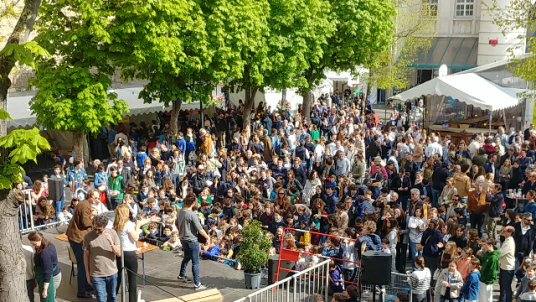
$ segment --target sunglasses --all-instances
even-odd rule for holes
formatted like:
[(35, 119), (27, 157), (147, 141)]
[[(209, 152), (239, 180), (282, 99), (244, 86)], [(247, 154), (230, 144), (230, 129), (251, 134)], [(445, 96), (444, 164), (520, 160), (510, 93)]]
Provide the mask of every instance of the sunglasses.
[(104, 228), (94, 228), (94, 231), (98, 234), (102, 234), (104, 230)]
[(285, 193), (278, 193), (278, 195), (285, 195)]

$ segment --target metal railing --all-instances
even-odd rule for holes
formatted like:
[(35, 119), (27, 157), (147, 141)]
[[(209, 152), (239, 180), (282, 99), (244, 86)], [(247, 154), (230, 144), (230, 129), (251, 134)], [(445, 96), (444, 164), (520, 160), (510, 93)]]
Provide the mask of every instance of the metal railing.
[(379, 299), (382, 301), (394, 301), (395, 298), (398, 292), (403, 292), (408, 293), (411, 298), (412, 296), (412, 291), (411, 286), (410, 279), (409, 275), (391, 272), (391, 282), (389, 285), (381, 286), (377, 286), (365, 284), (360, 283), (360, 289), (361, 301), (372, 301), (375, 299), (373, 297), (375, 293), (379, 293), (378, 297), (384, 297)]
[(281, 301), (292, 302), (297, 301), (312, 300), (316, 301), (318, 296), (323, 297), (323, 301), (328, 301), (328, 285), (329, 264), (331, 260), (326, 260), (314, 266), (313, 266), (266, 287), (235, 301), (236, 302)]
[(21, 234), (26, 234), (36, 230), (44, 229), (53, 227), (57, 228), (58, 226), (65, 225), (69, 223), (69, 221), (57, 221), (56, 217), (50, 217), (45, 219), (38, 224), (36, 222), (33, 208), (36, 206), (36, 201), (32, 198), (31, 194), (31, 190), (26, 189), (22, 191), (25, 195), (25, 199), (23, 203), (19, 207), (19, 227)]

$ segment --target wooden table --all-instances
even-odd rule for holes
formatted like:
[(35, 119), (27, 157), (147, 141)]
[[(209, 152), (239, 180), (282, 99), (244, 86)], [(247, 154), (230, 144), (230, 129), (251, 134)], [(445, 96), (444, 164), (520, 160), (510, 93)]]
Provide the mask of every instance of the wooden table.
[[(145, 286), (145, 274), (144, 255), (145, 253), (154, 250), (154, 249), (158, 249), (158, 246), (151, 244), (149, 244), (145, 242), (137, 241), (137, 246), (139, 250), (136, 251), (136, 255), (141, 255), (141, 257), (138, 257), (142, 262), (143, 286)], [(68, 238), (65, 234), (61, 234), (55, 237), (55, 238), (61, 241), (68, 242)]]

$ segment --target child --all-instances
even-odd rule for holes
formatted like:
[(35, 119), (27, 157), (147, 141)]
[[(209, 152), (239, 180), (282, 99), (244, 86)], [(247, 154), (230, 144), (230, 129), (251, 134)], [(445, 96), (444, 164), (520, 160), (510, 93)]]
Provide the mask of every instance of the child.
[(143, 167), (144, 165), (144, 161), (148, 156), (146, 153), (146, 146), (139, 146), (138, 151), (135, 158), (136, 158), (137, 166), (139, 167)]
[(480, 271), (481, 267), (480, 264), (480, 260), (476, 258), (472, 258), (469, 267), (471, 271), (462, 287), (460, 291), (464, 298), (466, 302), (475, 302), (478, 298), (480, 287), (480, 277), (481, 275)]
[(300, 240), (299, 238), (300, 247), (304, 247), (306, 245), (311, 243), (311, 234), (307, 231), (309, 231), (309, 224), (307, 220), (302, 220), (300, 223), (300, 229), (305, 231), (307, 232), (299, 232), (297, 233), (301, 233)]
[(306, 261), (306, 255), (301, 252), (304, 252), (304, 249), (299, 249), (300, 253), (296, 262), (295, 266), (295, 270), (299, 272), (304, 270), (305, 269), (307, 264)]
[(355, 248), (355, 241), (352, 241), (352, 239), (355, 239), (356, 234), (354, 229), (348, 227), (345, 231), (346, 238), (343, 239), (343, 260), (345, 260), (343, 263), (342, 269), (344, 280), (352, 282), (354, 278), (354, 273), (356, 265), (354, 262), (357, 261), (357, 252)]
[(58, 212), (57, 219), (59, 223), (60, 221), (59, 225), (67, 225), (70, 220), (72, 219), (72, 215), (69, 211), (67, 206), (65, 206), (59, 214)]
[(383, 240), (382, 238), (381, 245), (381, 252), (388, 254), (391, 254), (391, 252), (389, 248), (389, 240), (385, 238)]
[(69, 204), (68, 210), (71, 215), (74, 214), (74, 210), (78, 202), (78, 199), (74, 198), (71, 201), (70, 206)]
[(531, 257), (524, 257), (517, 270), (515, 274), (518, 284), (526, 275), (527, 268), (531, 267), (532, 265), (531, 261)]
[(363, 202), (363, 214), (375, 213), (376, 211), (376, 209), (373, 204), (374, 202), (374, 200), (372, 198), (372, 191), (366, 189)]
[(144, 213), (149, 216), (149, 217), (158, 215), (158, 214), (160, 211), (159, 207), (157, 205), (157, 200), (154, 198), (149, 198), (147, 202), (148, 206), (143, 208)]
[(449, 301), (458, 301), (460, 296), (460, 289), (463, 284), (463, 279), (461, 275), (457, 270), (457, 266), (455, 262), (450, 262), (447, 268), (441, 271), (438, 278), (436, 282), (435, 293), (439, 293), (440, 297), (440, 302)]
[(211, 243), (206, 251), (202, 251), (201, 250), (200, 255), (204, 257), (215, 261), (219, 258), (215, 257), (220, 255), (220, 253), (221, 249), (225, 249), (226, 247), (226, 242), (222, 239), (219, 243), (217, 239), (212, 240), (214, 239), (211, 238)]
[(462, 249), (461, 256), (456, 260), (458, 270), (460, 273), (464, 281), (466, 280), (470, 272), (470, 270), (469, 265), (473, 255), (473, 251), (470, 247), (466, 247)]
[(178, 251), (182, 249), (182, 247), (181, 243), (179, 239), (179, 235), (178, 231), (173, 231), (171, 235), (171, 239), (163, 243), (162, 247), (167, 247), (174, 251)]
[(151, 222), (146, 229), (145, 227), (144, 230), (145, 233), (144, 238), (146, 239), (150, 239), (157, 240), (158, 232), (158, 226), (155, 222)]
[(520, 284), (516, 290), (515, 299), (517, 301), (521, 295), (530, 291), (529, 283), (535, 280), (535, 271), (536, 267), (531, 265), (525, 268), (526, 274), (521, 280)]
[(529, 283), (529, 289), (530, 291), (525, 293), (522, 295), (521, 296), (521, 300), (524, 301), (536, 301), (536, 280), (531, 280)]
[(341, 270), (339, 266), (335, 264), (336, 263), (332, 260), (331, 259), (329, 266), (329, 291), (335, 293), (341, 293), (344, 291), (344, 287), (343, 283)]
[(467, 219), (465, 216), (465, 208), (456, 208), (454, 209), (456, 220), (457, 218), (457, 223), (460, 225), (466, 226), (467, 224)]
[(320, 242), (322, 236), (319, 233), (318, 235), (319, 230), (320, 232), (318, 224), (312, 223), (311, 231), (316, 232), (311, 235), (311, 244), (315, 246), (318, 246)]

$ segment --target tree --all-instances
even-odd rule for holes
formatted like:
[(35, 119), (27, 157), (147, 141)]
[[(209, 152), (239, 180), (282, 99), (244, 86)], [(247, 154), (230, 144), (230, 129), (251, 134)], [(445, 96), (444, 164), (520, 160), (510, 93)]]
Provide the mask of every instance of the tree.
[[(515, 40), (519, 43), (513, 43), (507, 50), (511, 59), (511, 63), (507, 65), (508, 69), (513, 72), (516, 76), (526, 81), (528, 86), (525, 92), (520, 93), (521, 97), (532, 99), (536, 96), (536, 56), (533, 56), (536, 52), (536, 2), (529, 0), (512, 0), (506, 5), (500, 3), (496, 0), (492, 0), (491, 4), (482, 3), (486, 6), (489, 14), (493, 17), (493, 23), (498, 26), (504, 35), (511, 34), (506, 38), (510, 41)], [(516, 55), (526, 52), (527, 55), (520, 57)], [(511, 36), (517, 32), (517, 36)]]
[(367, 95), (370, 95), (370, 88), (374, 86), (381, 89), (404, 88), (408, 86), (411, 76), (414, 71), (412, 65), (417, 59), (417, 53), (428, 50), (435, 33), (435, 28), (437, 17), (437, 13), (430, 14), (428, 10), (421, 10), (421, 1), (409, 0), (391, 0), (397, 13), (392, 16), (395, 28), (392, 32), (392, 40), (389, 47), (382, 52), (372, 54), (375, 60), (365, 65), (369, 72), (367, 83)]
[(266, 22), (262, 21), (265, 27), (261, 42), (262, 46), (249, 53), (243, 53), (243, 58), (252, 58), (246, 60), (247, 64), (242, 77), (234, 80), (232, 85), (237, 85), (238, 89), (245, 89), (244, 112), (244, 121), (243, 128), (249, 131), (251, 120), (251, 113), (255, 96), (258, 91), (264, 92), (265, 87), (269, 87), (284, 90), (288, 87), (299, 87), (308, 84), (303, 71), (310, 67), (310, 62), (320, 62), (330, 37), (335, 29), (334, 25), (326, 16), (330, 14), (330, 1), (318, 0), (293, 0), (289, 1), (269, 0), (270, 8)]
[(77, 159), (82, 159), (84, 134), (98, 132), (105, 125), (109, 123), (114, 124), (128, 111), (126, 102), (117, 99), (117, 95), (109, 91), (111, 87), (111, 79), (114, 69), (108, 62), (108, 56), (111, 46), (111, 41), (107, 28), (113, 15), (110, 10), (104, 9), (108, 6), (100, 1), (89, 1), (77, 0), (59, 3), (55, 1), (45, 0), (42, 6), (42, 16), (38, 21), (39, 33), (35, 40), (53, 56), (39, 62), (35, 78), (30, 81), (38, 90), (32, 99), (30, 107), (33, 113), (37, 115), (37, 123), (47, 128), (73, 132), (73, 148)]
[(28, 130), (15, 130), (8, 134), (6, 121), (12, 118), (6, 111), (7, 107), (7, 94), (11, 84), (9, 76), (16, 65), (34, 66), (39, 57), (46, 54), (43, 50), (34, 43), (27, 42), (29, 35), (32, 30), (41, 2), (40, 0), (26, 0), (21, 10), (17, 5), (18, 1), (3, 0), (0, 10), (1, 21), (12, 20), (17, 21), (9, 37), (1, 37), (6, 43), (0, 54), (0, 209), (0, 228), (4, 231), (0, 239), (0, 271), (0, 301), (27, 301), (27, 296), (25, 278), (26, 265), (21, 247), (20, 234), (18, 220), (19, 207), (24, 201), (24, 194), (18, 189), (13, 190), (13, 184), (23, 182), (20, 174), (25, 172), (21, 165), (30, 160), (36, 161), (37, 154), (51, 147), (45, 139), (39, 135), (39, 130), (35, 128)]
[(373, 0), (365, 1), (343, 0), (330, 0), (331, 6), (331, 13), (326, 16), (336, 27), (333, 35), (328, 39), (328, 43), (324, 48), (324, 55), (319, 62), (310, 61), (310, 67), (304, 71), (308, 84), (300, 89), (303, 96), (303, 116), (309, 120), (311, 107), (313, 103), (313, 95), (310, 89), (319, 84), (325, 77), (324, 71), (328, 70), (339, 71), (355, 71), (356, 66), (366, 64), (372, 64), (376, 59), (369, 54), (379, 53), (386, 50), (392, 41), (392, 32), (394, 28), (393, 19), (388, 17), (397, 14), (391, 0)]

